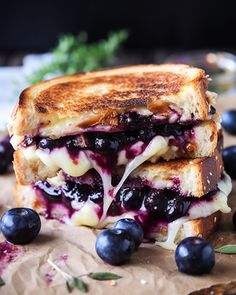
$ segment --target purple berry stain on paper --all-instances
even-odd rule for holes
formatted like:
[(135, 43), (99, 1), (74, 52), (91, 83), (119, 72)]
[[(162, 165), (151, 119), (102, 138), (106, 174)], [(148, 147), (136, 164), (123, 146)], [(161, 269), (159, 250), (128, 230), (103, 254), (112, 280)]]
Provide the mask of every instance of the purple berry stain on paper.
[(23, 251), (22, 247), (17, 246), (10, 243), (6, 241), (0, 243), (0, 274), (2, 274), (9, 264), (15, 260), (19, 254), (23, 252)]
[[(48, 285), (53, 282), (55, 276), (57, 272), (56, 271), (56, 270), (50, 267), (45, 275), (45, 278), (46, 282)], [(66, 254), (61, 255), (57, 260), (55, 260), (58, 265), (61, 266), (65, 265), (65, 263), (66, 263), (68, 259), (68, 255)]]

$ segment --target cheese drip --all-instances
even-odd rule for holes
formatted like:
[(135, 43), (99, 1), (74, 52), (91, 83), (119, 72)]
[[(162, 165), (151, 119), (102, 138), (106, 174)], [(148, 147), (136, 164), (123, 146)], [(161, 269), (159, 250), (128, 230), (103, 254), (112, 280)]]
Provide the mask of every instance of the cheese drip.
[(144, 151), (144, 152), (137, 156), (129, 162), (126, 166), (125, 171), (120, 181), (116, 187), (112, 186), (111, 179), (112, 171), (108, 171), (99, 166), (97, 162), (93, 157), (94, 153), (90, 151), (86, 152), (88, 158), (94, 169), (100, 174), (103, 184), (104, 193), (103, 206), (103, 212), (101, 220), (102, 222), (106, 218), (108, 210), (117, 193), (121, 187), (132, 171), (154, 155), (157, 157), (159, 157), (165, 153), (168, 149), (168, 141), (163, 138), (165, 137), (159, 136), (155, 136), (150, 142)]
[(162, 242), (156, 242), (156, 244), (162, 247), (170, 250), (174, 250), (177, 245), (177, 241), (180, 230), (184, 223), (195, 219), (207, 217), (216, 212), (220, 211), (223, 213), (229, 213), (231, 210), (227, 203), (227, 198), (232, 189), (232, 185), (230, 177), (224, 172), (224, 178), (218, 182), (218, 188), (219, 190), (214, 197), (214, 200), (209, 202), (207, 201), (202, 201), (192, 206), (189, 210), (187, 217), (180, 218), (168, 224), (168, 230), (167, 237), (166, 241)]
[[(102, 220), (105, 219), (108, 209), (119, 190), (132, 171), (146, 161), (154, 156), (157, 159), (167, 152), (168, 148), (168, 140), (161, 136), (155, 136), (150, 142), (143, 152), (131, 160), (129, 160), (123, 156), (122, 164), (126, 164), (124, 173), (120, 181), (116, 187), (112, 187), (111, 180), (113, 171), (109, 171), (109, 168), (103, 169), (96, 160), (95, 153), (89, 150), (79, 151), (78, 157), (76, 159), (72, 159), (67, 151), (66, 147), (58, 148), (51, 151), (36, 149), (35, 146), (24, 149), (23, 150), (25, 157), (29, 160), (34, 158), (39, 159), (52, 170), (57, 171), (61, 169), (69, 175), (76, 177), (83, 176), (89, 169), (94, 168), (99, 174), (102, 180), (104, 193), (104, 202)], [(142, 142), (138, 142), (131, 147), (141, 151)]]

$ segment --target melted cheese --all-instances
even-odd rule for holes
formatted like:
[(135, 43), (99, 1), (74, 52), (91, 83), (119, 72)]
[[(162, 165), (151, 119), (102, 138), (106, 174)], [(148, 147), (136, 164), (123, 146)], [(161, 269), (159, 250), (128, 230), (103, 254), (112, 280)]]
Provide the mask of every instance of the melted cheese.
[(92, 168), (92, 166), (86, 155), (83, 151), (80, 151), (79, 154), (78, 158), (75, 160), (71, 159), (65, 147), (62, 148), (53, 150), (54, 151), (49, 152), (38, 149), (35, 152), (36, 154), (43, 163), (47, 166), (56, 170), (61, 169), (68, 174), (72, 176), (76, 177), (80, 176), (84, 174), (90, 169)]
[[(68, 174), (75, 177), (79, 177), (86, 173), (89, 169), (94, 168), (100, 175), (103, 183), (104, 195), (103, 215), (102, 219), (106, 218), (107, 211), (116, 194), (130, 174), (135, 169), (143, 163), (155, 155), (157, 159), (168, 150), (168, 140), (161, 136), (155, 136), (150, 142), (144, 151), (144, 152), (138, 155), (133, 160), (128, 160), (125, 156), (123, 151), (120, 152), (120, 158), (118, 155), (118, 164), (127, 164), (123, 175), (120, 181), (116, 187), (113, 187), (111, 183), (111, 177), (112, 171), (107, 171), (100, 167), (93, 156), (95, 154), (91, 151), (87, 150), (79, 152), (78, 159), (75, 160), (71, 159), (65, 147), (55, 149), (51, 151), (36, 149), (36, 146), (23, 149), (25, 156), (28, 160), (31, 158), (38, 158), (47, 166), (56, 171), (61, 169)], [(138, 153), (141, 152), (143, 142), (137, 142), (131, 148)]]
[(73, 214), (71, 218), (71, 223), (77, 226), (80, 225), (84, 225), (94, 227), (98, 227), (99, 221), (99, 219), (95, 209), (96, 205), (95, 204), (91, 202), (87, 202), (81, 209)]
[[(218, 184), (219, 191), (216, 193), (212, 201), (203, 201), (192, 205), (189, 211), (189, 215), (178, 219), (168, 224), (167, 236), (166, 237), (157, 232), (153, 231), (150, 235), (158, 240), (156, 244), (162, 247), (170, 250), (174, 250), (178, 241), (181, 237), (181, 235), (192, 235), (192, 226), (188, 225), (188, 221), (209, 216), (218, 211), (225, 213), (229, 213), (231, 210), (227, 204), (227, 198), (232, 188), (231, 178), (225, 173), (225, 177)], [(132, 211), (123, 213), (122, 215), (116, 216), (109, 216), (105, 215), (99, 218), (97, 213), (100, 209), (98, 205), (91, 201), (87, 201), (85, 204), (74, 201), (71, 204), (74, 209), (78, 210), (72, 215), (71, 219), (65, 217), (66, 215), (61, 206), (56, 206), (53, 212), (53, 216), (57, 218), (64, 215), (64, 222), (76, 225), (84, 225), (99, 228), (109, 227), (121, 218), (132, 218), (134, 219), (137, 213)], [(61, 185), (63, 180), (62, 176), (60, 173), (55, 177), (47, 179), (50, 183), (57, 187)], [(109, 185), (109, 180), (106, 185), (108, 191)], [(104, 201), (106, 201), (105, 196), (104, 197)], [(181, 233), (182, 228), (184, 232)]]
[(183, 217), (184, 218), (180, 218), (168, 224), (168, 230), (167, 239), (163, 242), (155, 242), (155, 244), (160, 246), (166, 249), (167, 249), (171, 250), (176, 248), (176, 244), (175, 243), (176, 237), (180, 229), (183, 224), (183, 223), (187, 221), (187, 218)]
[(164, 248), (172, 250), (176, 249), (176, 239), (183, 223), (194, 219), (207, 217), (214, 213), (218, 211), (225, 213), (229, 213), (231, 210), (227, 203), (227, 197), (232, 189), (232, 185), (230, 177), (225, 173), (225, 178), (218, 183), (218, 188), (219, 190), (214, 197), (214, 201), (203, 201), (198, 203), (190, 208), (189, 212), (189, 216), (178, 219), (168, 224), (168, 232), (166, 241), (162, 242), (156, 242), (156, 244)]
[(156, 136), (151, 140), (149, 144), (146, 148), (143, 153), (137, 156), (127, 164), (123, 175), (120, 181), (116, 187), (113, 187), (111, 183), (111, 175), (109, 174), (105, 171), (105, 172), (92, 160), (93, 165), (94, 169), (96, 169), (102, 178), (104, 190), (104, 201), (103, 210), (102, 221), (106, 218), (107, 214), (107, 211), (111, 204), (116, 194), (121, 187), (132, 171), (143, 163), (154, 155), (159, 155), (159, 157), (167, 151), (168, 147), (168, 142), (161, 136)]
[(157, 136), (152, 139), (147, 147), (142, 154), (141, 154), (137, 156), (126, 165), (125, 171), (119, 183), (116, 187), (114, 191), (115, 195), (119, 190), (132, 171), (142, 164), (143, 163), (155, 155), (155, 157), (159, 158), (159, 157), (167, 152), (168, 148), (168, 142), (164, 137), (160, 136)]

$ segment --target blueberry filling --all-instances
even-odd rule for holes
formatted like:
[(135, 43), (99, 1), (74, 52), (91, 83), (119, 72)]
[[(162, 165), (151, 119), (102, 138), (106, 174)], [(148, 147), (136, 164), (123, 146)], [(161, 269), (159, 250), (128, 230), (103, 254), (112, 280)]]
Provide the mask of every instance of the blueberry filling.
[[(118, 125), (124, 128), (125, 129), (137, 129), (137, 127), (151, 126), (149, 125), (152, 124), (156, 121), (153, 115), (149, 116), (144, 116), (136, 112), (126, 112), (128, 113), (119, 114), (118, 119)], [(166, 120), (167, 122), (167, 119)]]
[(217, 112), (216, 111), (215, 107), (211, 106), (210, 107), (209, 115), (213, 115)]
[(135, 155), (131, 148), (131, 146), (138, 142), (142, 141), (144, 143), (143, 150), (153, 138), (158, 135), (166, 137), (171, 137), (170, 144), (180, 148), (180, 152), (184, 153), (186, 152), (186, 148), (189, 143), (193, 143), (194, 137), (193, 125), (169, 124), (160, 124), (158, 125), (152, 125), (148, 128), (143, 128), (135, 130), (123, 131), (110, 133), (108, 132), (86, 132), (79, 135), (67, 136), (56, 139), (37, 137), (31, 138), (26, 136), (22, 144), (23, 148), (29, 146), (35, 143), (38, 149), (52, 151), (53, 149), (65, 147), (72, 158), (78, 155), (80, 150), (90, 150), (94, 152), (107, 155), (111, 158), (116, 158), (117, 154), (120, 150), (126, 149), (126, 155), (128, 159), (134, 157)]
[(73, 199), (77, 202), (85, 202), (89, 199), (93, 201), (94, 203), (98, 203), (102, 204), (103, 200), (103, 191), (101, 186), (92, 186), (88, 184), (84, 183), (84, 184), (74, 182), (70, 180), (67, 180), (64, 185), (60, 187), (56, 187), (49, 185), (51, 184), (47, 181), (39, 181), (34, 184), (34, 187), (42, 192), (44, 196), (48, 202), (60, 202), (64, 203), (71, 202)]
[[(134, 186), (128, 187), (122, 187), (118, 192), (115, 200), (112, 201), (107, 213), (108, 216), (118, 216), (126, 212), (133, 211), (137, 217), (145, 213), (145, 224), (150, 224), (158, 222), (171, 222), (181, 217), (188, 215), (188, 211), (193, 204), (204, 201), (212, 201), (212, 198), (217, 191), (215, 189), (200, 199), (193, 196), (187, 197), (180, 194), (175, 186), (170, 189), (161, 189), (159, 190), (146, 185), (135, 187), (135, 181)], [(80, 203), (82, 207), (85, 202), (90, 201), (99, 206), (102, 212), (103, 200), (103, 190), (101, 186), (95, 183), (81, 183), (79, 177), (76, 181), (66, 180), (65, 184), (58, 188), (53, 187), (46, 181), (39, 181), (32, 186), (43, 198), (50, 211), (50, 203), (63, 204), (73, 214), (77, 209), (72, 208), (72, 201)]]
[(118, 197), (122, 203), (123, 206), (127, 211), (138, 210), (141, 208), (143, 201), (143, 195), (140, 189), (132, 188), (121, 188), (118, 193)]
[(123, 211), (136, 211), (140, 210), (148, 212), (149, 218), (155, 220), (169, 222), (171, 222), (181, 217), (186, 215), (191, 204), (191, 202), (198, 201), (198, 198), (192, 197), (186, 197), (182, 196), (177, 192), (173, 190), (167, 189), (159, 190), (145, 186), (142, 188), (121, 188), (117, 194), (116, 199), (113, 203), (113, 207), (109, 209), (107, 215), (116, 216), (116, 212), (113, 212), (112, 208), (116, 205), (120, 205)]

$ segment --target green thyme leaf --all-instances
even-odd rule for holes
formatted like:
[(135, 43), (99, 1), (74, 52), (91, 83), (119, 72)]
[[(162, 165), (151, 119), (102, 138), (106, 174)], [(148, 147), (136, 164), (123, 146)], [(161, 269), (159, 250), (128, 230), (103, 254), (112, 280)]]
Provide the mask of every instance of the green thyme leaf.
[(69, 293), (71, 293), (72, 292), (74, 288), (70, 281), (66, 281), (66, 287)]
[(0, 287), (4, 285), (5, 285), (5, 284), (4, 280), (0, 277)]
[(88, 291), (88, 287), (87, 285), (81, 278), (77, 277), (73, 277), (73, 283), (74, 287), (81, 291), (81, 292), (86, 293)]
[(235, 245), (231, 244), (233, 245), (225, 245), (219, 248), (215, 249), (215, 253), (216, 252), (224, 254), (236, 254), (236, 243)]
[(42, 66), (28, 77), (25, 78), (30, 85), (41, 81), (53, 76), (74, 74), (83, 71), (88, 71), (97, 69), (114, 64), (115, 57), (122, 43), (127, 39), (128, 35), (127, 31), (121, 29), (121, 31), (110, 33), (106, 40), (101, 40), (95, 43), (87, 43), (87, 34), (84, 32), (80, 33), (78, 37), (70, 34), (64, 35), (59, 38), (57, 46), (52, 51), (52, 61), (42, 64)]
[(116, 274), (109, 272), (91, 272), (88, 274), (88, 278), (89, 277), (95, 280), (101, 280), (99, 281), (110, 280), (117, 280), (123, 277)]

